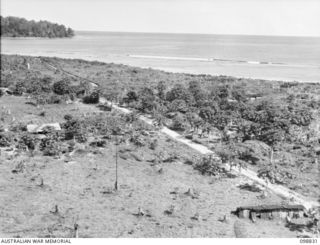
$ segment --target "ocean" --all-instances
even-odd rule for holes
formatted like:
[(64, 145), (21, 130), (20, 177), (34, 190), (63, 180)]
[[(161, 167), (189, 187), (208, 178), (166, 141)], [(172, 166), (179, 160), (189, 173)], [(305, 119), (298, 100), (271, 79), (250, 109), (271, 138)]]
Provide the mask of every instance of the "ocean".
[(1, 54), (15, 54), (39, 56), (53, 56), (65, 58), (77, 58), (89, 60), (96, 60), (111, 63), (119, 63), (147, 68), (153, 68), (173, 72), (181, 72), (198, 74), (227, 75), (238, 77), (307, 82), (320, 82), (320, 37), (288, 37), (266, 36), (222, 35), (190, 34), (131, 33), (109, 32), (99, 32), (77, 31), (75, 37), (63, 39), (17, 38), (1, 38)]

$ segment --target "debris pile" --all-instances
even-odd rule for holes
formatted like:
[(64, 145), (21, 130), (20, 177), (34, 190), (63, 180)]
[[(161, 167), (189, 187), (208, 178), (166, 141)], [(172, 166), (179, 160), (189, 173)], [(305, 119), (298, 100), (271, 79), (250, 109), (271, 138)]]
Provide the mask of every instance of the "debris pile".
[(261, 205), (257, 206), (248, 206), (238, 207), (233, 213), (237, 215), (240, 218), (249, 218), (254, 222), (255, 222), (257, 218), (266, 219), (286, 219), (287, 217), (292, 218), (298, 218), (303, 217), (305, 209), (302, 205)]

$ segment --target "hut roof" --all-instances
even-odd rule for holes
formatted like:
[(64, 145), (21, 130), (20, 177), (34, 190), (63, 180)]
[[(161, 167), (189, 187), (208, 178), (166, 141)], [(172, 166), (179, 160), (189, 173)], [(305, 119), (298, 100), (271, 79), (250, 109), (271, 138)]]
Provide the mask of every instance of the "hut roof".
[(248, 206), (238, 207), (236, 211), (237, 212), (244, 210), (248, 210), (260, 212), (263, 211), (278, 211), (282, 210), (291, 211), (300, 211), (304, 210), (304, 206), (300, 205), (260, 205), (256, 206)]
[(2, 87), (0, 87), (0, 89), (2, 92), (10, 95), (13, 94), (13, 91), (8, 88)]
[(55, 130), (60, 131), (61, 129), (60, 124), (58, 123), (47, 123), (49, 124), (44, 124), (40, 125), (32, 124), (27, 125), (27, 131), (30, 133), (39, 133), (43, 132), (43, 129), (47, 127), (50, 127), (54, 129)]

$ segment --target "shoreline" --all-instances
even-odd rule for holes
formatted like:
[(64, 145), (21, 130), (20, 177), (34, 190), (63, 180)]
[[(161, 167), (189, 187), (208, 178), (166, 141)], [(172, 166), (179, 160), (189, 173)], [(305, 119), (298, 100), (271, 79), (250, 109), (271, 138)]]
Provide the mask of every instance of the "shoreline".
[[(269, 82), (277, 82), (308, 83), (312, 84), (316, 83), (317, 85), (320, 81), (306, 81), (290, 79), (278, 77), (271, 78), (269, 77), (251, 77), (237, 76), (226, 74), (210, 73), (206, 73), (186, 68), (170, 68), (158, 66), (154, 66), (134, 65), (126, 63), (113, 62), (107, 61), (104, 59), (85, 57), (80, 57), (76, 55), (74, 56), (66, 54), (67, 55), (56, 55), (58, 54), (50, 55), (51, 54), (43, 55), (22, 54), (6, 52), (1, 52), (1, 55), (7, 55), (26, 56), (35, 57), (52, 58), (69, 59), (74, 60), (78, 59), (90, 62), (102, 62), (108, 64), (125, 65), (131, 67), (135, 67), (145, 69), (152, 69), (158, 71), (173, 73), (192, 75), (198, 75), (221, 76), (226, 76), (235, 78), (239, 79), (256, 80), (263, 80)], [(137, 58), (132, 55), (127, 55), (128, 57)], [(191, 61), (195, 60), (194, 58), (190, 58)], [(150, 57), (145, 59), (151, 59)]]

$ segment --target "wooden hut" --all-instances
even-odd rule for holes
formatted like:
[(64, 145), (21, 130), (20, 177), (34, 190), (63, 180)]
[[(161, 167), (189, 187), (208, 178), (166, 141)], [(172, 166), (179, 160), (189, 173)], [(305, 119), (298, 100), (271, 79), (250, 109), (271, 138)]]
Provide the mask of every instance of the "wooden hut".
[(266, 219), (285, 219), (286, 217), (295, 218), (303, 217), (304, 213), (304, 207), (301, 205), (260, 205), (258, 206), (248, 206), (238, 207), (233, 213), (237, 215), (240, 218), (249, 218), (253, 220), (257, 218)]

